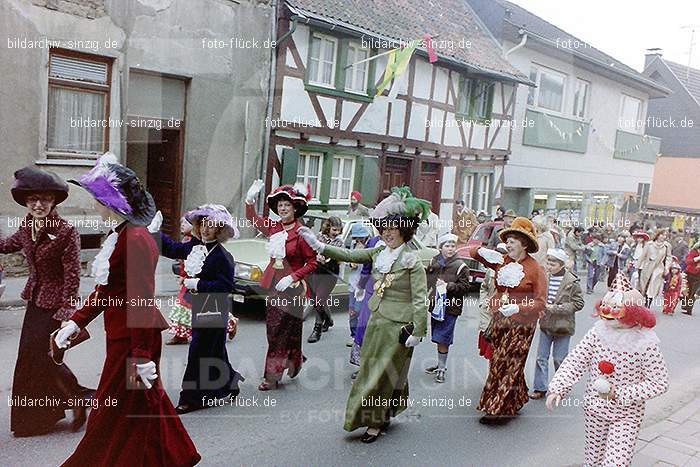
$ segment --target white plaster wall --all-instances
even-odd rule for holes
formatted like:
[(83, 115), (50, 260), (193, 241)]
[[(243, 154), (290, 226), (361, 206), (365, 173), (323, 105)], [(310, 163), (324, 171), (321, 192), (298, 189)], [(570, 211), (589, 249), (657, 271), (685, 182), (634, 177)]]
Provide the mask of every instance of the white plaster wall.
[[(523, 129), (521, 123), (526, 113), (528, 88), (524, 86), (518, 87), (515, 118), (518, 124), (513, 134), (512, 153), (506, 168), (505, 181), (507, 187), (525, 187), (546, 190), (567, 191), (636, 192), (638, 183), (650, 183), (653, 175), (653, 164), (614, 159), (611, 150), (614, 146), (619, 114), (620, 99), (623, 92), (646, 101), (648, 97), (637, 90), (624, 86), (609, 79), (577, 68), (571, 64), (539, 53), (524, 47), (509, 56), (511, 63), (528, 76), (532, 62), (555, 69), (568, 75), (566, 86), (564, 105), (567, 114), (571, 115), (573, 91), (577, 77), (591, 82), (587, 119), (593, 119), (586, 154), (526, 146), (522, 145)], [(597, 129), (597, 134), (604, 143), (599, 143), (592, 131), (593, 127)]]
[(303, 122), (308, 125), (318, 126), (318, 119), (312, 105), (308, 94), (305, 90), (303, 81), (301, 79), (285, 76), (283, 81), (283, 85), (280, 114), (280, 119), (285, 120)]

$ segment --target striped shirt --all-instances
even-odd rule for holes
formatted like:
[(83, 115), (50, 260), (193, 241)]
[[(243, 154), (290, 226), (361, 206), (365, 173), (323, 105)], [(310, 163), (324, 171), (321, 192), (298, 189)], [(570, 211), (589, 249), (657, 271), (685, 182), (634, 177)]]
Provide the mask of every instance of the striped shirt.
[(550, 275), (548, 283), (548, 290), (547, 303), (553, 304), (557, 294), (560, 287), (561, 282), (564, 276), (564, 271), (563, 268), (561, 273), (557, 275)]

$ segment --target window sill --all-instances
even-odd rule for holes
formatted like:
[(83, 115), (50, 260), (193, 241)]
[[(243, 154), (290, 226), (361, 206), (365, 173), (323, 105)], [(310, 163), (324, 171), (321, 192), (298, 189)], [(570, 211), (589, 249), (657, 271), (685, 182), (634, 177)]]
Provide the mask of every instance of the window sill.
[(307, 83), (305, 85), (305, 90), (308, 92), (316, 92), (320, 94), (324, 94), (333, 96), (337, 97), (341, 97), (345, 98), (349, 100), (353, 100), (363, 102), (373, 102), (373, 98), (367, 95), (363, 95), (336, 89), (334, 88), (328, 88)]
[(97, 157), (94, 159), (80, 159), (68, 157), (64, 155), (60, 155), (58, 158), (40, 159), (35, 161), (35, 165), (58, 166), (66, 166), (89, 167), (94, 167)]

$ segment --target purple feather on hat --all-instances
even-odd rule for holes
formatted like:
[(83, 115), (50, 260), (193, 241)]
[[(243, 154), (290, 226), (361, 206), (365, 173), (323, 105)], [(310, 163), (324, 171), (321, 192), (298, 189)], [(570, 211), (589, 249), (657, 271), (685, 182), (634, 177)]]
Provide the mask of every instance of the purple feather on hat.
[(99, 158), (95, 166), (80, 178), (80, 184), (87, 189), (102, 203), (119, 212), (131, 214), (132, 209), (126, 198), (117, 187), (118, 181), (115, 173), (109, 170), (109, 164), (118, 164), (116, 157), (113, 153), (108, 152)]

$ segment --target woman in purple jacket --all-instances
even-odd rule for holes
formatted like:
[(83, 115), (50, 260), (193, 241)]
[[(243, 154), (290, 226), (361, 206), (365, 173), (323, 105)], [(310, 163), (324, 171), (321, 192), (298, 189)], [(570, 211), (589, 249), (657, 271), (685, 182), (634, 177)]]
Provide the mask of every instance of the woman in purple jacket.
[[(0, 253), (24, 252), (29, 270), (29, 277), (21, 297), (28, 301), (22, 327), (12, 388), (11, 407), (11, 429), (16, 437), (41, 435), (52, 431), (57, 421), (64, 419), (66, 408), (72, 408), (74, 414), (72, 427), (75, 432), (86, 421), (85, 404), (76, 403), (79, 399), (91, 397), (91, 391), (79, 385), (77, 379), (65, 364), (54, 362), (48, 354), (50, 334), (61, 326), (61, 322), (69, 319), (76, 309), (80, 281), (79, 238), (77, 230), (57, 214), (55, 207), (68, 197), (68, 185), (54, 173), (30, 167), (17, 170), (11, 192), (15, 202), (27, 208), (27, 215), (23, 218), (17, 231), (9, 237), (0, 239)], [(38, 401), (52, 401), (39, 407)]]

